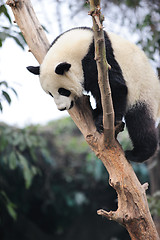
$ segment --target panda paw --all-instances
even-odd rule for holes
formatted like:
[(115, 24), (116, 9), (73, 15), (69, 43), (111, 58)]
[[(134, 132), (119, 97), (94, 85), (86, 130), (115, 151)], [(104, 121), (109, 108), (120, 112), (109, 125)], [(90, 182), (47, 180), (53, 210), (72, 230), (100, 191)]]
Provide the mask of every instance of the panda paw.
[(104, 132), (103, 131), (103, 114), (101, 113), (100, 112), (98, 109), (94, 109), (92, 113), (93, 115), (93, 117), (97, 131), (100, 133)]
[(103, 130), (103, 125), (95, 123), (97, 131), (101, 134), (102, 134), (104, 129)]
[[(97, 108), (92, 111), (93, 117), (97, 131), (100, 133), (103, 133), (103, 116), (102, 111), (101, 111)], [(118, 122), (116, 119), (115, 124), (115, 135), (117, 138), (118, 133), (123, 131), (124, 129), (125, 124), (122, 120), (118, 120)]]
[(115, 126), (115, 135), (117, 138), (118, 133), (124, 131), (125, 123), (122, 121), (116, 121)]
[(96, 128), (99, 133), (103, 133), (103, 129), (104, 131), (103, 126), (103, 117), (102, 116), (98, 116), (95, 120), (94, 118)]

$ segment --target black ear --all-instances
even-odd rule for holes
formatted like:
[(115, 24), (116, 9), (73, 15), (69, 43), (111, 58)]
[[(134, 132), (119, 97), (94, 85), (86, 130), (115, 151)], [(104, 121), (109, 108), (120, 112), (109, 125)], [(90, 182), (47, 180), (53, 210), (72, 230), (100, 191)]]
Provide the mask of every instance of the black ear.
[(40, 66), (35, 67), (33, 66), (29, 66), (25, 68), (27, 68), (27, 70), (36, 75), (39, 75), (40, 73)]
[(55, 71), (56, 74), (63, 75), (66, 70), (67, 72), (70, 68), (71, 66), (72, 65), (66, 62), (61, 62), (63, 63), (60, 63), (56, 66)]

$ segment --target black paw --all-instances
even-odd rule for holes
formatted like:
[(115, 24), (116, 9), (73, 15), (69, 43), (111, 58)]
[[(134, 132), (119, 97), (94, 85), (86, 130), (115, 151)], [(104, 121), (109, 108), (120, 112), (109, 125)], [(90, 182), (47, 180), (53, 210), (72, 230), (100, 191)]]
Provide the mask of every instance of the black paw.
[(125, 123), (122, 121), (116, 121), (115, 126), (115, 135), (117, 138), (118, 133), (124, 131)]
[(102, 116), (98, 116), (95, 120), (94, 118), (96, 128), (99, 133), (102, 133), (103, 131), (103, 117)]
[(103, 131), (103, 115), (98, 109), (94, 109), (96, 110), (93, 110), (93, 117), (97, 131), (100, 133), (104, 132)]
[(95, 123), (97, 131), (101, 134), (102, 132), (103, 134), (103, 129), (104, 131), (103, 126), (104, 125), (102, 125)]

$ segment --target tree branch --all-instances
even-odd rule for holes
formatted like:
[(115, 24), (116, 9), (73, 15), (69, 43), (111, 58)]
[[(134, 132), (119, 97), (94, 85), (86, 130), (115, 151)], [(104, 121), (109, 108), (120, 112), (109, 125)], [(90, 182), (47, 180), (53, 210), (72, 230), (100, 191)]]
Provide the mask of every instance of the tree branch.
[(35, 57), (39, 63), (42, 63), (44, 57), (49, 48), (50, 45), (45, 33), (42, 27), (37, 18), (32, 6), (31, 2), (26, 0), (22, 1), (16, 0), (9, 0), (5, 3), (7, 4), (11, 7), (14, 14), (15, 20), (15, 21), (21, 30), (22, 33), (29, 47), (29, 49)]
[[(109, 173), (109, 182), (111, 186), (115, 188), (118, 196), (118, 209), (114, 212), (107, 212), (99, 209), (98, 214), (102, 215), (112, 220), (119, 222), (125, 226), (133, 240), (158, 240), (159, 238), (150, 214), (145, 193), (146, 184), (142, 186), (139, 182), (129, 162), (125, 159), (123, 151), (117, 141), (112, 141), (112, 146), (104, 144), (104, 135), (97, 132), (93, 121), (91, 109), (89, 101), (87, 97), (83, 97), (78, 99), (74, 107), (68, 111), (72, 118), (80, 129), (91, 148), (102, 161)], [(20, 28), (26, 40), (29, 47), (39, 63), (41, 63), (47, 51), (49, 45), (45, 35), (36, 17), (30, 2), (29, 0), (10, 0), (6, 3), (10, 5), (15, 16), (16, 21)], [(108, 87), (106, 90), (101, 92), (102, 95), (110, 96), (110, 91)], [(108, 106), (104, 107), (103, 110), (112, 114), (112, 110), (108, 110)], [(111, 132), (108, 128), (108, 124), (107, 122), (106, 132)], [(106, 86), (106, 81), (102, 86), (102, 88)], [(111, 123), (113, 119), (113, 115), (109, 122)], [(110, 127), (114, 129), (112, 123)], [(106, 101), (111, 97), (107, 97)], [(103, 66), (106, 66), (106, 61)], [(107, 67), (104, 67), (106, 72)], [(104, 51), (102, 51), (102, 52), (104, 56)]]
[(115, 138), (114, 133), (115, 135), (114, 122), (114, 113), (112, 101), (110, 85), (109, 84), (108, 69), (111, 68), (106, 59), (106, 53), (104, 35), (102, 21), (103, 23), (104, 18), (101, 14), (100, 7), (100, 1), (98, 1), (90, 0), (90, 10), (89, 14), (92, 16), (93, 24), (94, 35), (95, 49), (95, 59), (97, 64), (98, 74), (98, 81), (101, 94), (101, 99), (103, 110), (103, 119), (104, 137), (104, 141), (106, 145), (112, 145), (114, 141)]

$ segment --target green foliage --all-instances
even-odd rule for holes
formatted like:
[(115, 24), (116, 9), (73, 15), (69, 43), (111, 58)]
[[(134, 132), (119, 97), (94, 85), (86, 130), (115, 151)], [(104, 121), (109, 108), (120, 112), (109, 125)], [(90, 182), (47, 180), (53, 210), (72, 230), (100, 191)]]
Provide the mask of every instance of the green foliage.
[[(2, 23), (0, 26), (0, 47), (2, 47), (2, 43), (8, 38), (12, 38), (22, 49), (24, 49), (25, 41), (22, 34), (19, 30), (18, 26), (12, 24), (12, 21), (10, 16), (8, 12), (8, 10), (5, 4), (3, 3), (1, 3), (0, 6), (0, 19)], [(5, 20), (4, 22), (5, 18), (8, 22), (8, 25), (6, 21)]]
[[(12, 21), (10, 16), (8, 12), (7, 5), (2, 1), (1, 0), (0, 7), (0, 46), (1, 48), (3, 43), (7, 38), (11, 38), (23, 49), (24, 49), (25, 41), (23, 37), (21, 32), (19, 30), (18, 26), (12, 24)], [(0, 110), (2, 113), (3, 107), (3, 102), (5, 101), (9, 104), (11, 104), (11, 101), (10, 92), (13, 92), (17, 97), (17, 93), (14, 88), (13, 88), (9, 86), (8, 85), (6, 81), (0, 81)]]
[[(128, 7), (132, 9), (133, 9), (133, 15), (127, 16), (125, 12), (122, 11), (123, 19), (129, 18), (128, 19), (130, 23), (130, 25), (129, 26), (132, 32), (134, 29), (135, 33), (138, 29), (140, 31), (138, 44), (140, 44), (143, 48), (143, 49), (148, 55), (151, 59), (156, 60), (156, 56), (155, 53), (159, 55), (160, 53), (160, 30), (159, 26), (160, 18), (160, 10), (159, 5), (160, 7), (160, 2), (159, 0), (151, 1), (137, 0), (131, 1), (133, 0), (115, 1), (113, 0), (113, 2), (119, 5), (124, 4)], [(135, 16), (134, 20), (136, 21), (133, 21), (133, 16)], [(140, 17), (137, 16), (139, 15)]]
[(80, 132), (77, 128), (73, 122), (74, 121), (70, 118), (64, 118), (60, 119), (58, 121), (54, 121), (50, 122), (47, 124), (47, 129), (48, 127), (53, 129), (53, 134), (60, 137), (62, 135), (66, 135), (72, 132), (75, 136), (75, 134), (77, 135), (78, 133), (78, 136)]
[(127, 6), (131, 8), (135, 8), (136, 7), (140, 4), (141, 0), (112, 0), (113, 3), (117, 5), (125, 4)]
[(140, 30), (141, 31), (145, 31), (148, 33), (146, 38), (144, 38), (140, 39), (138, 43), (140, 43), (142, 46), (145, 52), (148, 53), (149, 57), (153, 59), (154, 61), (154, 55), (157, 50), (159, 54), (160, 48), (160, 32), (159, 28), (160, 14), (160, 10), (155, 8), (154, 11), (145, 15), (141, 22), (139, 20), (137, 23), (136, 28)]
[(11, 104), (11, 98), (9, 94), (9, 91), (13, 92), (17, 97), (17, 93), (14, 88), (10, 87), (6, 81), (1, 81), (0, 84), (0, 110), (2, 113), (3, 109), (3, 104), (2, 106), (3, 101), (8, 102), (6, 103)]
[[(29, 188), (31, 186), (33, 179), (35, 175), (40, 174), (40, 170), (34, 164), (38, 157), (37, 152), (37, 148), (43, 155), (48, 157), (45, 142), (43, 138), (35, 135), (35, 132), (29, 129), (25, 129), (21, 130), (9, 127), (8, 127), (4, 125), (1, 126), (0, 127), (0, 143), (1, 141), (0, 150), (0, 162), (2, 165), (6, 165), (8, 166), (10, 170), (14, 170), (17, 168), (20, 170), (23, 175), (23, 176), (25, 183), (26, 188)], [(32, 161), (28, 161), (31, 157)]]
[[(34, 226), (36, 226), (36, 233), (40, 228), (40, 233), (44, 232), (52, 234), (52, 239), (73, 239), (70, 235), (66, 238), (66, 234), (70, 232), (70, 227), (79, 233), (78, 227), (83, 225), (84, 232), (88, 231), (89, 223), (85, 229), (86, 225), (81, 219), (86, 219), (91, 225), (91, 232), (93, 232), (93, 225), (97, 226), (99, 219), (93, 223), (96, 215), (95, 211), (100, 207), (113, 210), (117, 208), (116, 200), (117, 196), (115, 192), (108, 184), (108, 175), (102, 163), (89, 148), (76, 126), (70, 118), (67, 118), (52, 122), (45, 126), (32, 126), (22, 129), (11, 127), (0, 124), (0, 167), (1, 171), (0, 186), (0, 217), (3, 231), (11, 233), (7, 239), (24, 239), (24, 229), (27, 229), (27, 235), (31, 230), (33, 235)], [(106, 239), (111, 239), (112, 236), (125, 240), (129, 238), (121, 235), (119, 231), (113, 231), (112, 227), (107, 228), (105, 224), (104, 229), (107, 229), (106, 235)], [(145, 178), (142, 182), (146, 181), (144, 166), (140, 168), (136, 165), (136, 171)], [(21, 236), (17, 235), (16, 227), (20, 225)], [(17, 220), (10, 224), (10, 218)], [(7, 230), (11, 224), (11, 231)], [(99, 230), (99, 235), (101, 231), (99, 228), (94, 228)], [(42, 239), (48, 239), (47, 236)], [(27, 219), (26, 223), (23, 219)], [(30, 228), (32, 222), (32, 228)], [(82, 239), (88, 239), (87, 237)]]
[[(159, 26), (160, 20), (160, 0), (147, 1), (145, 0), (114, 0), (108, 1), (102, 0), (101, 3), (103, 14), (104, 12), (107, 18), (108, 11), (109, 12), (113, 13), (112, 18), (116, 21), (122, 25), (127, 27), (131, 33), (135, 32), (139, 35), (139, 40), (137, 42), (143, 49), (149, 57), (157, 63), (157, 67), (159, 68), (159, 61), (157, 61), (157, 56), (159, 56), (160, 52), (160, 30)], [(115, 18), (114, 16), (116, 11), (113, 5), (113, 4), (120, 7), (118, 8), (117, 9), (117, 17)], [(89, 7), (89, 3), (84, 3), (84, 8)]]
[[(23, 177), (23, 181), (25, 188), (28, 189), (31, 187), (34, 177), (41, 174), (41, 170), (38, 165), (36, 165), (37, 162), (42, 156), (47, 162), (50, 155), (46, 147), (46, 143), (43, 137), (37, 134), (37, 128), (35, 127), (26, 128), (21, 130), (16, 128), (7, 126), (8, 125), (1, 124), (0, 127), (0, 165), (2, 172), (1, 176), (0, 183), (5, 181), (6, 176), (5, 172), (8, 171), (14, 172), (15, 175), (17, 171)], [(1, 203), (1, 198), (5, 202), (5, 206), (9, 214), (15, 221), (17, 216), (16, 209), (16, 205), (10, 199), (7, 194), (7, 190), (4, 189), (0, 191), (1, 196), (0, 201)], [(2, 175), (4, 171), (4, 176)]]
[(139, 6), (139, 5), (141, 1), (142, 0), (131, 0), (133, 1), (129, 0), (125, 0), (124, 2), (127, 6), (131, 8), (135, 8), (135, 7)]
[(152, 195), (154, 196), (148, 196), (148, 201), (150, 210), (152, 215), (156, 216), (160, 216), (160, 191), (157, 191), (157, 192)]
[(0, 6), (0, 15), (3, 14), (4, 14), (6, 18), (7, 18), (10, 23), (11, 23), (11, 19), (9, 14), (8, 13), (6, 6), (3, 4), (1, 5)]
[(0, 191), (0, 202), (3, 201), (4, 201), (4, 203), (10, 216), (11, 216), (13, 220), (16, 220), (17, 218), (16, 208), (17, 208), (15, 204), (9, 199), (7, 195), (4, 191)]

